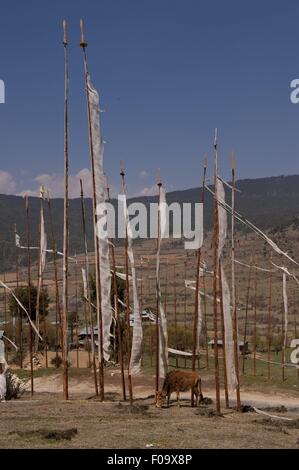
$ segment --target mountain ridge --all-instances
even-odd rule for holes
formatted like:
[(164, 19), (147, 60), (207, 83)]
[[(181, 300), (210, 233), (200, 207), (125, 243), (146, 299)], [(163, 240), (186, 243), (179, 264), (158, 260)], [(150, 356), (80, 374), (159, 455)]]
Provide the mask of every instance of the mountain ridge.
[[(247, 218), (262, 229), (275, 230), (280, 230), (291, 224), (299, 225), (299, 175), (280, 176), (251, 179), (241, 179), (236, 182), (236, 186), (239, 190), (236, 196), (236, 209)], [(23, 244), (26, 244), (26, 218), (24, 200), (23, 196), (6, 195), (0, 194), (0, 259), (1, 271), (13, 269), (15, 261), (14, 233), (13, 228), (15, 223)], [(83, 251), (81, 208), (80, 198), (70, 199), (70, 253), (79, 253)], [(56, 198), (51, 201), (53, 218), (53, 230), (58, 249), (62, 248), (63, 206), (63, 198)], [(201, 189), (199, 187), (167, 192), (167, 202), (170, 204), (174, 202), (181, 204), (185, 202), (200, 202)], [(39, 197), (29, 197), (31, 244), (36, 244), (38, 240), (39, 208)], [(92, 202), (90, 198), (85, 198), (87, 229), (88, 248), (93, 251), (92, 210)], [(204, 223), (205, 229), (209, 230), (212, 224), (213, 210), (213, 199), (209, 192), (205, 190)], [(146, 206), (158, 200), (157, 196), (137, 196), (128, 198), (128, 203), (137, 202), (143, 202)], [(46, 230), (48, 234), (48, 246), (51, 247), (51, 235), (47, 202), (45, 202), (45, 216)], [(26, 264), (26, 253), (20, 253), (20, 264)], [(231, 190), (225, 187), (228, 204), (230, 202)], [(111, 198), (111, 202), (115, 207), (118, 201)]]

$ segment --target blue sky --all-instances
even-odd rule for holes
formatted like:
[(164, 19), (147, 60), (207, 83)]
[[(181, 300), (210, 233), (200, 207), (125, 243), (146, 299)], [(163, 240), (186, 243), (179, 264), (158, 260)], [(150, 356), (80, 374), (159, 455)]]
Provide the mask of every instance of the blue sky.
[(290, 81), (299, 77), (298, 29), (299, 1), (181, 0), (53, 0), (0, 1), (0, 77), (6, 84), (6, 104), (0, 104), (0, 193), (21, 193), (30, 190), (34, 195), (41, 181), (49, 186), (53, 195), (61, 195), (63, 166), (63, 74), (62, 19), (68, 19), (70, 66), (70, 156), (72, 197), (77, 195), (79, 174), (86, 179), (87, 193), (89, 162), (82, 57), (79, 45), (79, 18), (84, 18), (90, 69), (93, 81), (101, 94), (102, 108), (106, 110), (101, 116), (106, 145), (105, 154), (105, 168), (115, 192), (119, 185), (119, 161), (125, 161), (129, 194), (151, 193), (158, 167), (168, 189), (180, 189), (198, 186), (199, 170), (204, 154), (208, 153), (211, 168), (213, 131), (216, 126), (219, 130), (220, 171), (226, 178), (229, 174), (229, 154), (232, 149), (236, 152), (236, 171), (238, 178), (245, 178), (298, 173), (299, 135), (299, 107), (290, 103)]

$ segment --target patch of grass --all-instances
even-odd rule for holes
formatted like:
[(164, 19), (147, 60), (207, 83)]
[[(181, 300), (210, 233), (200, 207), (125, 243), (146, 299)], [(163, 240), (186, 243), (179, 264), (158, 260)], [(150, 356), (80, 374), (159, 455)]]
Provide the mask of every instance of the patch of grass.
[(44, 439), (55, 440), (57, 441), (62, 440), (71, 440), (78, 432), (77, 428), (70, 428), (72, 429), (60, 430), (52, 430), (42, 429), (38, 430), (20, 431), (13, 431), (8, 433), (8, 435), (16, 434), (17, 435), (22, 438), (39, 436)]

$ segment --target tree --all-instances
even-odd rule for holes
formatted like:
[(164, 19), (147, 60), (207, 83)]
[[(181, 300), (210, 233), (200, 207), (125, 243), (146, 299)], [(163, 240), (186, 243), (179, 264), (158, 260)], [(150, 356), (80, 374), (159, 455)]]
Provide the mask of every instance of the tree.
[(272, 350), (274, 350), (276, 354), (276, 355), (282, 350), (283, 346), (283, 335), (281, 334), (277, 334), (279, 335), (275, 335), (272, 339)]
[[(118, 277), (116, 278), (117, 284), (117, 293), (118, 299), (120, 299), (123, 303), (125, 300), (125, 293), (126, 285), (124, 280)], [(96, 281), (95, 276), (94, 274), (90, 274), (89, 278), (90, 294), (91, 300), (95, 305), (96, 301)], [(113, 274), (111, 277), (111, 297), (110, 295), (112, 307), (114, 304), (114, 285)]]
[[(14, 294), (22, 304), (25, 308), (29, 314), (29, 291), (28, 286), (21, 286), (13, 290)], [(40, 300), (39, 311), (40, 319), (48, 315), (49, 297), (47, 289), (43, 287), (43, 292), (40, 293)], [(31, 318), (34, 322), (36, 319), (37, 290), (37, 287), (31, 284), (30, 289), (30, 302)], [(27, 318), (26, 313), (21, 309), (19, 305), (16, 301), (12, 294), (10, 294), (9, 299), (9, 308), (12, 316), (18, 316), (21, 310), (23, 318)]]

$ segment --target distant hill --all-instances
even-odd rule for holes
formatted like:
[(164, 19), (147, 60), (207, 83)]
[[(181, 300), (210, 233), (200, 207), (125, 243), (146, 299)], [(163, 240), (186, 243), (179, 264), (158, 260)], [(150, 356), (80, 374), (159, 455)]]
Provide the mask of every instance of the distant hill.
[[(236, 202), (237, 210), (261, 228), (266, 229), (279, 230), (291, 224), (299, 225), (299, 175), (252, 179), (246, 179), (237, 181), (237, 187), (241, 192), (237, 193)], [(0, 271), (13, 269), (15, 261), (15, 254), (13, 226), (17, 222), (17, 229), (23, 243), (25, 243), (26, 225), (24, 202), (23, 197), (0, 195)], [(71, 199), (70, 204), (70, 253), (83, 252), (81, 212), (80, 199)], [(63, 199), (53, 199), (52, 206), (55, 238), (59, 249), (62, 249)], [(168, 192), (167, 197), (167, 203), (200, 202), (200, 192), (199, 187), (185, 190)], [(30, 224), (32, 244), (36, 244), (38, 237), (39, 211), (39, 198), (30, 198)], [(89, 250), (93, 250), (92, 215), (92, 206), (91, 199), (85, 199)], [(210, 229), (212, 222), (212, 197), (206, 190), (205, 197), (204, 220), (206, 230)], [(152, 202), (157, 202), (157, 197), (140, 197), (129, 199), (129, 202), (141, 201), (146, 205)], [(48, 237), (48, 244), (50, 247), (51, 241), (47, 203), (45, 203), (46, 208), (45, 215)], [(25, 263), (26, 256), (23, 251), (21, 258), (21, 264)], [(226, 189), (228, 202), (230, 202), (230, 190)]]

